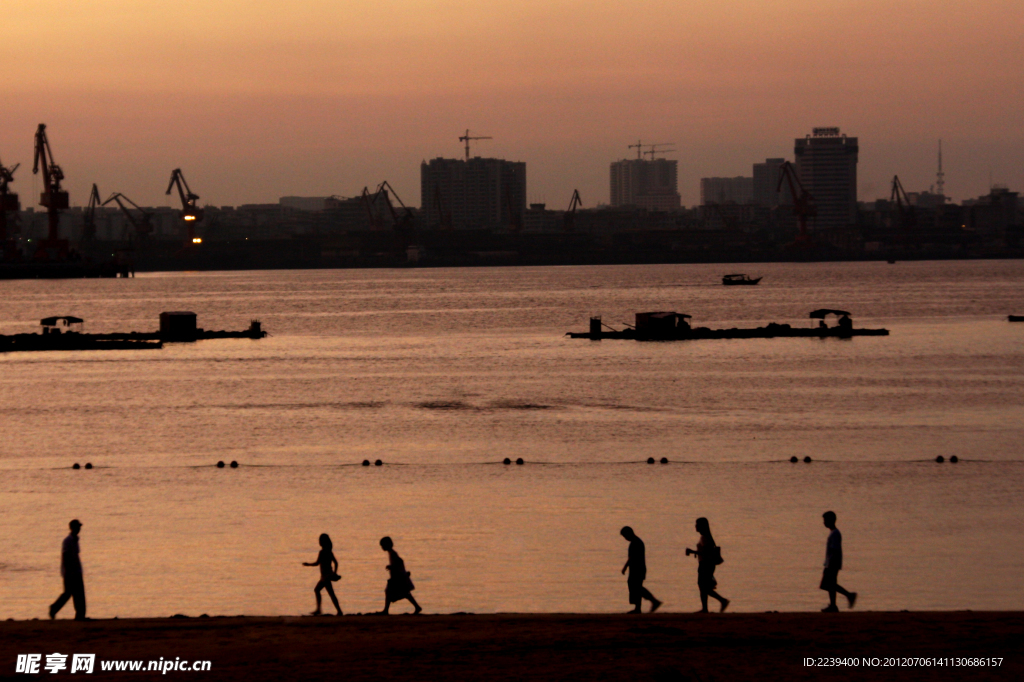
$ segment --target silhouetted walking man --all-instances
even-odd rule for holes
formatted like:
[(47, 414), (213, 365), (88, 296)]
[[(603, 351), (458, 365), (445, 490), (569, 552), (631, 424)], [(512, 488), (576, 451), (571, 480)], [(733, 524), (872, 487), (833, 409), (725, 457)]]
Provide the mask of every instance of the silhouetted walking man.
[(79, 541), (78, 537), (82, 524), (76, 518), (69, 523), (70, 533), (62, 542), (61, 569), (64, 585), (64, 593), (50, 606), (49, 615), (52, 620), (69, 599), (73, 599), (75, 614), (75, 620), (86, 620), (86, 604), (83, 574), (79, 554)]
[(857, 598), (857, 592), (849, 592), (837, 583), (838, 572), (842, 569), (843, 558), (841, 533), (836, 526), (836, 514), (830, 510), (823, 514), (823, 520), (825, 527), (831, 530), (826, 545), (826, 555), (820, 589), (828, 591), (830, 603), (822, 612), (837, 612), (836, 597), (837, 592), (844, 595), (848, 599), (849, 608), (853, 608)]
[(641, 539), (637, 537), (631, 527), (626, 526), (621, 529), (620, 533), (629, 543), (628, 558), (622, 570), (623, 575), (629, 570), (627, 582), (629, 593), (629, 602), (636, 606), (630, 613), (641, 613), (642, 600), (647, 598), (652, 604), (650, 612), (654, 612), (661, 606), (662, 602), (655, 598), (643, 585), (646, 575), (645, 545)]

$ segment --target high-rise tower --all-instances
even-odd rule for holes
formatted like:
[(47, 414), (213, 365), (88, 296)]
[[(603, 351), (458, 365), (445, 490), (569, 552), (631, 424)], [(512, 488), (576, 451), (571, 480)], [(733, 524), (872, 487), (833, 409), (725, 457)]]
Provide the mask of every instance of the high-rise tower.
[(795, 141), (795, 153), (796, 167), (800, 180), (811, 196), (816, 210), (816, 217), (809, 219), (810, 230), (823, 230), (845, 228), (857, 224), (857, 182), (858, 138), (841, 135), (838, 127), (813, 128), (813, 134)]

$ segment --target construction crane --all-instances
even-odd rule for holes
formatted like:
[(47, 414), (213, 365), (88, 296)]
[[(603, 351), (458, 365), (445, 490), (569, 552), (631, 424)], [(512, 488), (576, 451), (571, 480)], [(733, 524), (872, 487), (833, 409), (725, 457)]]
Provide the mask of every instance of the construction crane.
[[(139, 206), (129, 198), (121, 193), (114, 193), (102, 203), (103, 207), (112, 202), (116, 203), (124, 215), (131, 226), (134, 235), (141, 239), (145, 239), (152, 233), (153, 229), (151, 221), (152, 214)], [(131, 241), (130, 235), (127, 234), (127, 226), (122, 236), (122, 241)], [(140, 213), (139, 219), (131, 211), (126, 204), (130, 206)], [(96, 188), (94, 184), (94, 192)]]
[[(391, 214), (393, 221), (393, 228), (397, 231), (401, 231), (405, 232), (414, 230), (415, 216), (411, 209), (405, 205), (391, 185), (385, 180), (377, 187), (377, 194), (383, 193), (384, 200)], [(389, 196), (393, 196), (402, 209), (402, 214), (398, 213), (391, 202)]]
[(659, 147), (671, 147), (676, 143), (656, 143), (654, 144), (644, 145), (650, 148), (642, 153), (645, 155), (650, 155), (650, 160), (654, 161), (656, 154), (663, 154), (677, 151), (673, 148), (663, 149), (659, 149)]
[(13, 174), (21, 164), (15, 164), (12, 168), (5, 167), (0, 161), (0, 242), (3, 242), (3, 246), (5, 253), (5, 258), (8, 254), (7, 215), (8, 210), (14, 212), (20, 210), (20, 203), (18, 194), (11, 192), (8, 184), (14, 181)]
[(468, 162), (470, 156), (470, 141), (479, 140), (488, 140), (493, 138), (489, 136), (470, 136), (470, 130), (466, 129), (465, 135), (459, 137), (459, 141), (465, 142), (465, 157)]
[(813, 198), (802, 184), (795, 170), (790, 162), (786, 161), (779, 168), (779, 181), (776, 189), (776, 193), (780, 192), (784, 184), (788, 186), (793, 202), (793, 213), (798, 217), (799, 225), (799, 232), (795, 241), (796, 245), (802, 246), (810, 243), (810, 236), (807, 230), (807, 218), (816, 216), (816, 208), (813, 203)]
[(102, 204), (97, 186), (94, 182), (92, 186), (88, 204), (84, 213), (83, 231), (82, 235), (83, 241), (90, 241), (94, 239), (96, 235), (95, 216), (96, 208)]
[(61, 188), (61, 183), (64, 178), (63, 170), (54, 161), (46, 133), (46, 125), (40, 122), (35, 135), (35, 148), (33, 174), (38, 174), (42, 169), (44, 189), (41, 195), (40, 204), (48, 210), (48, 237), (45, 243), (41, 244), (36, 256), (41, 259), (63, 258), (67, 256), (67, 240), (59, 240), (59, 216), (61, 211), (69, 208), (69, 193)]
[(170, 195), (172, 190), (176, 185), (182, 205), (181, 216), (187, 227), (187, 239), (186, 246), (190, 244), (199, 244), (203, 241), (195, 235), (195, 223), (203, 219), (203, 209), (197, 207), (196, 203), (200, 197), (192, 192), (180, 169), (174, 169), (167, 189), (165, 194)]
[(563, 228), (565, 232), (572, 232), (575, 228), (575, 220), (577, 208), (582, 206), (582, 201), (578, 190), (574, 189), (573, 195), (572, 195), (569, 207), (563, 215)]

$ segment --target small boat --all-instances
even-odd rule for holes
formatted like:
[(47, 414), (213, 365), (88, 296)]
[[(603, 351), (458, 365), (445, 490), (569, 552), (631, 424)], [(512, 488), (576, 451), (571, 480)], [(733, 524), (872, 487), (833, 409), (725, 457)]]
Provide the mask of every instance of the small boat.
[(722, 280), (722, 285), (747, 285), (749, 286), (756, 285), (761, 281), (762, 277), (752, 278), (745, 274), (731, 274), (723, 276)]
[(1008, 315), (1008, 321), (1011, 322), (1024, 322), (1024, 315)]

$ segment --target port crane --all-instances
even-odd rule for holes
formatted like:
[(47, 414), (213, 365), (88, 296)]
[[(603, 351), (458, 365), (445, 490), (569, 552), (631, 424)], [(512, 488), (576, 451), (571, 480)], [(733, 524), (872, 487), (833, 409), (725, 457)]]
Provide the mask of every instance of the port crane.
[(459, 137), (459, 141), (465, 142), (465, 157), (468, 162), (470, 156), (470, 141), (481, 140), (488, 140), (493, 138), (489, 136), (470, 136), (470, 131), (468, 128), (464, 135)]
[(899, 217), (900, 227), (905, 230), (911, 229), (916, 226), (916, 217), (914, 208), (910, 203), (906, 193), (897, 175), (894, 175), (891, 185), (891, 189), (890, 202), (895, 209)]
[(572, 195), (569, 207), (563, 215), (563, 228), (565, 232), (572, 232), (575, 228), (575, 220), (577, 208), (582, 206), (582, 201), (578, 189), (574, 189), (573, 195)]
[(439, 216), (439, 229), (444, 230), (453, 230), (453, 224), (451, 211), (446, 209), (443, 199), (441, 190), (439, 185), (435, 185), (434, 192), (434, 204)]
[(11, 252), (13, 245), (8, 243), (7, 224), (7, 211), (20, 211), (19, 195), (10, 191), (9, 184), (14, 181), (14, 173), (21, 164), (16, 164), (12, 167), (5, 167), (0, 161), (0, 240), (3, 244), (5, 258), (13, 255)]
[(197, 207), (196, 203), (200, 197), (191, 191), (181, 169), (173, 169), (168, 187), (165, 194), (169, 195), (176, 186), (182, 205), (181, 215), (187, 227), (187, 240), (186, 245), (199, 244), (203, 241), (195, 235), (195, 223), (203, 219), (203, 209)]
[(99, 193), (97, 185), (93, 183), (87, 206), (84, 212), (83, 221), (83, 230), (82, 237), (83, 241), (89, 241), (95, 239), (96, 234), (95, 217), (96, 208), (103, 205)]
[(35, 148), (33, 174), (37, 174), (42, 170), (44, 190), (41, 194), (40, 205), (48, 209), (48, 238), (40, 245), (35, 257), (41, 260), (58, 259), (64, 260), (68, 254), (68, 241), (59, 239), (59, 220), (60, 212), (69, 208), (69, 193), (61, 188), (61, 183), (65, 176), (60, 166), (55, 162), (46, 133), (46, 125), (40, 122), (35, 135)]
[[(384, 200), (391, 214), (393, 221), (393, 228), (397, 231), (407, 232), (414, 229), (415, 216), (412, 210), (403, 203), (397, 193), (386, 179), (377, 187), (377, 194), (383, 193)], [(398, 213), (389, 198), (393, 197), (398, 203), (402, 210), (401, 214)]]
[[(114, 193), (102, 203), (103, 207), (112, 202), (117, 204), (131, 226), (133, 234), (141, 239), (145, 239), (152, 233), (153, 229), (151, 222), (152, 214), (139, 206), (129, 198), (121, 193)], [(121, 241), (132, 241), (126, 226)], [(129, 208), (128, 204), (138, 212), (141, 217), (136, 217)]]
[(779, 181), (776, 189), (776, 193), (782, 190), (784, 183), (788, 187), (793, 203), (793, 213), (798, 217), (799, 231), (794, 244), (801, 246), (809, 245), (811, 239), (807, 229), (807, 218), (816, 216), (816, 208), (813, 202), (813, 198), (802, 184), (793, 166), (789, 161), (785, 161), (779, 168)]
[(361, 202), (367, 211), (369, 223), (372, 230), (383, 230), (383, 217), (381, 212), (374, 210), (377, 204), (377, 200), (380, 195), (380, 188), (374, 193), (370, 193), (368, 187), (364, 186), (363, 190), (360, 196)]

